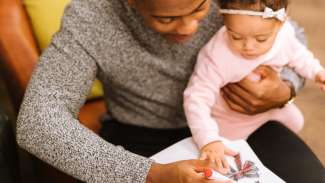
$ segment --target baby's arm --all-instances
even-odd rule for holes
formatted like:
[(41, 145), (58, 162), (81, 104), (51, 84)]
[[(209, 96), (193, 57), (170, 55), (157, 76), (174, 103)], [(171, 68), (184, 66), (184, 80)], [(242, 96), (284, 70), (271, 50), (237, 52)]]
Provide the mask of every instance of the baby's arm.
[(219, 129), (217, 123), (211, 116), (211, 110), (214, 105), (222, 83), (222, 79), (218, 74), (216, 67), (203, 51), (201, 51), (198, 57), (198, 60), (187, 87), (184, 93), (184, 108), (187, 121), (192, 133), (194, 140), (200, 149), (207, 144), (216, 141), (220, 141), (219, 133)]
[(306, 78), (320, 83), (322, 76), (318, 77), (317, 75), (322, 75), (321, 73), (325, 71), (324, 67), (322, 67), (318, 59), (315, 58), (313, 53), (294, 36), (292, 27), (288, 26), (287, 29), (288, 31), (288, 35), (286, 43), (286, 52), (289, 56), (289, 61), (288, 66), (294, 69), (297, 73)]
[(296, 71), (302, 76), (309, 79), (314, 81), (319, 84), (320, 84), (321, 89), (325, 91), (325, 71), (324, 67), (322, 67), (320, 63), (309, 50), (305, 47), (301, 45), (296, 45), (296, 53), (292, 58), (289, 63), (289, 67), (293, 67), (295, 71)]
[(290, 59), (289, 63), (289, 67), (295, 68), (294, 69), (295, 71), (302, 76), (308, 79), (316, 81), (316, 78), (317, 74), (318, 74), (325, 70), (324, 69), (320, 64), (319, 60), (317, 60), (314, 56), (306, 47), (300, 46), (297, 45), (295, 53)]
[(219, 65), (217, 66), (214, 60), (215, 56), (211, 55), (208, 45), (199, 53), (198, 60), (194, 71), (191, 77), (187, 88), (184, 93), (184, 108), (187, 120), (193, 136), (193, 138), (201, 152), (200, 159), (207, 159), (217, 165), (221, 171), (225, 173), (230, 169), (225, 158), (225, 153), (232, 155), (232, 151), (225, 147), (221, 141), (219, 135), (219, 130), (217, 122), (211, 116), (211, 110), (216, 101), (220, 88), (224, 82), (218, 69), (223, 67)]

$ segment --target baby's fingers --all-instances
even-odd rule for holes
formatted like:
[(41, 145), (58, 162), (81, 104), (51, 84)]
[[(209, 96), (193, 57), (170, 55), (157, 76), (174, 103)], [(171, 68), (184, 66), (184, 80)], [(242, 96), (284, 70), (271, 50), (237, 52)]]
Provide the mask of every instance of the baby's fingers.
[(225, 157), (224, 159), (223, 157), (222, 162), (225, 173), (228, 173), (230, 171), (230, 167), (228, 162)]
[(215, 163), (216, 166), (218, 171), (223, 174), (225, 174), (229, 172), (229, 165), (227, 161), (226, 161), (224, 157), (210, 157), (209, 160), (214, 163)]
[(237, 155), (238, 153), (238, 152), (231, 149), (227, 147), (225, 147), (225, 151), (224, 149), (225, 153), (225, 155), (232, 156), (232, 157)]
[[(217, 158), (214, 160), (216, 164), (219, 171), (221, 171), (223, 170), (223, 164), (221, 159), (219, 158)], [(221, 173), (222, 173), (223, 172), (221, 172)]]
[(320, 85), (320, 89), (323, 91), (325, 91), (325, 84), (321, 84), (323, 85)]
[(316, 82), (320, 83), (325, 84), (325, 70), (320, 72), (316, 75)]
[(207, 153), (203, 152), (202, 152), (199, 158), (201, 160), (206, 160), (208, 158)]

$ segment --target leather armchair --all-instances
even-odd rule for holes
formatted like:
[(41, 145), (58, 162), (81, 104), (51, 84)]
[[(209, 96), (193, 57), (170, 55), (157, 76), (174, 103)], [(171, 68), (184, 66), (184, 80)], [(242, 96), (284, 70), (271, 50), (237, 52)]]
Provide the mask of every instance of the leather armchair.
[[(27, 85), (32, 73), (34, 67), (38, 59), (40, 52), (36, 43), (30, 23), (25, 9), (21, 0), (0, 0), (0, 57), (2, 72), (1, 70), (1, 75), (5, 81), (6, 87), (8, 89), (15, 113), (17, 114)], [(44, 167), (49, 167), (49, 166), (39, 162), (38, 160), (27, 153), (20, 149), (19, 155), (20, 161), (20, 166), (26, 168), (20, 168), (23, 182), (73, 182), (71, 178), (57, 179), (60, 177), (65, 177), (51, 168), (41, 168)], [(98, 132), (101, 126), (99, 120), (100, 116), (106, 112), (104, 101), (101, 99), (87, 102), (80, 111), (79, 118), (81, 123), (95, 132)], [(47, 177), (43, 180), (39, 177)], [(34, 177), (33, 180), (29, 177)], [(29, 159), (28, 162), (24, 160)], [(31, 176), (32, 173), (35, 176)]]

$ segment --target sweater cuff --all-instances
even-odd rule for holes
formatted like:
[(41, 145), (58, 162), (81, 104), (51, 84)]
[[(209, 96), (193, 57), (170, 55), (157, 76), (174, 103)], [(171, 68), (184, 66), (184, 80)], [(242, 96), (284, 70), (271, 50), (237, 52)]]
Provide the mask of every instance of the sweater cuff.
[(216, 131), (206, 131), (202, 133), (199, 133), (193, 134), (194, 141), (195, 141), (197, 145), (199, 150), (200, 150), (206, 145), (212, 142), (217, 141), (221, 141), (222, 139), (218, 134), (218, 132)]
[(123, 167), (123, 170), (116, 170), (115, 172), (120, 175), (116, 175), (116, 182), (135, 183), (145, 183), (147, 178), (147, 176), (151, 167), (154, 162), (154, 160), (150, 159), (128, 152), (125, 153), (129, 154), (124, 157), (127, 159), (121, 160), (125, 163), (120, 162), (125, 166), (118, 167), (115, 168), (121, 168)]
[(287, 81), (289, 81), (292, 85), (296, 94), (300, 91), (305, 84), (305, 79), (299, 75), (291, 69), (285, 66), (281, 72), (281, 79)]

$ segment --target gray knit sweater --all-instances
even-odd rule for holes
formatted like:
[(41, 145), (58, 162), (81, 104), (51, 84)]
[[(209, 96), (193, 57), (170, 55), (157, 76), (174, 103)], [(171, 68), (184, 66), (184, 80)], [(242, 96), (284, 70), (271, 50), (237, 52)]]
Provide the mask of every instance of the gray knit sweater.
[(182, 107), (182, 94), (193, 68), (198, 51), (221, 26), (221, 19), (216, 17), (216, 4), (213, 2), (209, 15), (203, 22), (196, 36), (186, 44), (170, 44), (159, 35), (145, 26), (140, 16), (126, 4), (127, 0), (73, 0), (65, 12), (60, 32), (55, 35), (50, 45), (42, 55), (30, 82), (18, 117), (17, 128), (17, 140), (20, 146), (48, 163), (77, 178), (89, 182), (120, 182), (144, 182), (152, 160), (130, 153), (107, 142), (80, 124), (77, 119), (79, 109), (84, 103), (93, 81), (97, 77), (104, 85), (105, 100), (107, 104), (108, 114), (121, 122), (154, 128), (175, 128), (184, 127), (186, 123)]

